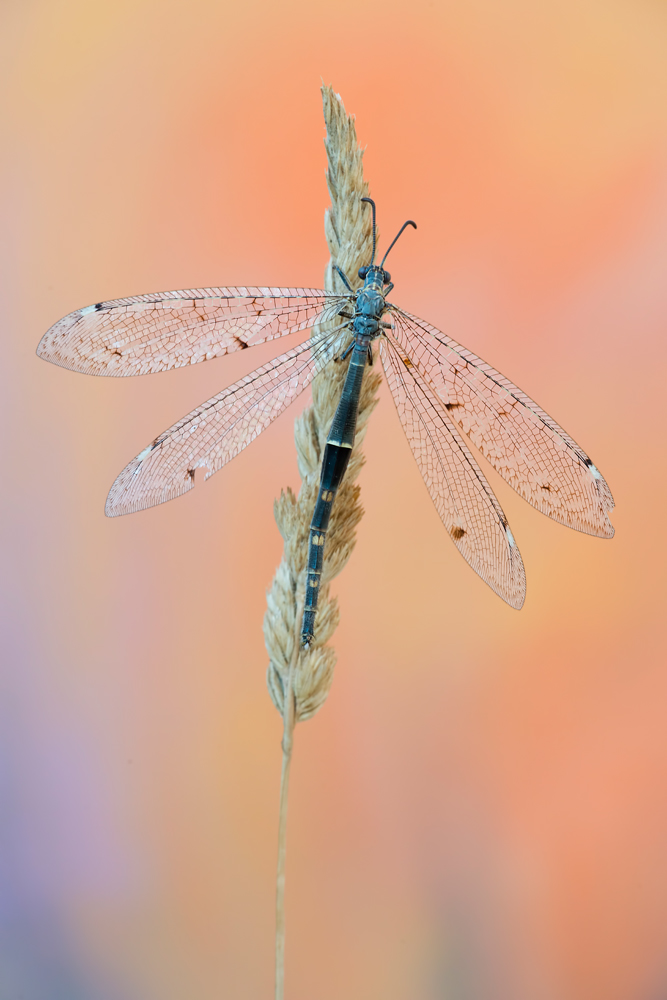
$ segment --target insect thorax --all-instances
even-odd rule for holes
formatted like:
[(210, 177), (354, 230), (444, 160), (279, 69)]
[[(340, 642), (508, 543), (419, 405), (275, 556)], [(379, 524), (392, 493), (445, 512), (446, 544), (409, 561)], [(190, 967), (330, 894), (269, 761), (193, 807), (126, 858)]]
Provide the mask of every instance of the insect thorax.
[(371, 338), (378, 336), (380, 332), (380, 321), (387, 308), (384, 295), (385, 273), (381, 268), (374, 267), (369, 269), (365, 278), (364, 285), (357, 294), (353, 326), (355, 334)]

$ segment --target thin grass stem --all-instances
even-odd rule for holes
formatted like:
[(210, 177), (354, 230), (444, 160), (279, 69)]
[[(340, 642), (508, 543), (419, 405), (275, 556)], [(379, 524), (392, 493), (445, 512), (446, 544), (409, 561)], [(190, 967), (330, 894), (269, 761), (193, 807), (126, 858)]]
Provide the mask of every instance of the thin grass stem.
[(298, 646), (296, 646), (288, 672), (284, 700), (283, 715), (282, 762), (278, 830), (278, 851), (276, 885), (275, 962), (275, 1000), (284, 1000), (285, 925), (285, 888), (286, 840), (289, 780), (295, 722), (295, 701), (292, 685), (295, 662), (298, 655)]

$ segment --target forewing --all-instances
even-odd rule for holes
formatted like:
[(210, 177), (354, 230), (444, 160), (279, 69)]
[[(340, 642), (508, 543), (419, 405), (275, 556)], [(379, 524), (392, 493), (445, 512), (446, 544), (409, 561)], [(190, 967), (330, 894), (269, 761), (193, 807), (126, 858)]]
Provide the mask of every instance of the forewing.
[(319, 318), (330, 319), (349, 298), (328, 294), (318, 289), (266, 287), (229, 287), (182, 290), (137, 296), (99, 303), (73, 312), (56, 323), (41, 340), (37, 352), (41, 358), (75, 371), (93, 375), (124, 376), (154, 373), (197, 363), (312, 327)]
[(333, 331), (317, 340), (309, 340), (256, 370), (202, 404), (158, 437), (124, 468), (112, 486), (104, 509), (108, 516), (130, 513), (168, 501), (194, 488), (196, 469), (206, 467), (206, 480), (247, 446), (302, 392), (322, 365), (333, 356), (339, 343), (339, 334)]
[(438, 395), (400, 347), (387, 338), (380, 341), (381, 359), (403, 428), (433, 502), (452, 540), (466, 561), (491, 588), (512, 607), (519, 609), (523, 605), (526, 586), (523, 562), (505, 516), (487, 481), (443, 407)]
[(449, 418), (519, 495), (544, 514), (572, 528), (601, 537), (613, 537), (614, 531), (607, 514), (615, 505), (608, 485), (589, 457), (566, 432), (517, 386), (471, 352), (419, 318), (395, 308), (391, 314), (394, 320), (393, 336), (415, 366), (430, 382), (445, 406)]

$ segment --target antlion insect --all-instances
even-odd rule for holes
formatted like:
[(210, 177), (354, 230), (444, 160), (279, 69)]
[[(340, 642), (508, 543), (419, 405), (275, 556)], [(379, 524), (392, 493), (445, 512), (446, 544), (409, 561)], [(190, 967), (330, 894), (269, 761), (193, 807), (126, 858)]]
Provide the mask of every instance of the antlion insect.
[(153, 373), (193, 364), (300, 331), (314, 330), (311, 337), (203, 403), (159, 436), (124, 468), (111, 487), (105, 509), (108, 516), (130, 513), (175, 498), (193, 487), (196, 468), (207, 467), (206, 479), (238, 454), (294, 400), (325, 365), (350, 362), (323, 456), (319, 491), (310, 527), (306, 595), (300, 643), (307, 647), (313, 637), (327, 528), (336, 493), (342, 482), (354, 441), (361, 383), (366, 364), (373, 364), (375, 343), (405, 432), (425, 482), (450, 537), (467, 562), (498, 595), (518, 610), (525, 599), (525, 574), (522, 559), (504, 513), (466, 443), (466, 438), (525, 500), (556, 521), (592, 535), (612, 538), (614, 531), (607, 514), (615, 506), (609, 487), (592, 461), (567, 433), (513, 383), (445, 334), (386, 300), (394, 286), (383, 262), (410, 221), (404, 224), (379, 265), (375, 264), (375, 203), (367, 197), (373, 213), (373, 253), (370, 263), (358, 271), (364, 285), (355, 293), (346, 274), (335, 267), (349, 293), (336, 295), (318, 289), (265, 287), (190, 289), (102, 302), (70, 313), (47, 332), (37, 348), (39, 357), (72, 370), (93, 375), (123, 376)]

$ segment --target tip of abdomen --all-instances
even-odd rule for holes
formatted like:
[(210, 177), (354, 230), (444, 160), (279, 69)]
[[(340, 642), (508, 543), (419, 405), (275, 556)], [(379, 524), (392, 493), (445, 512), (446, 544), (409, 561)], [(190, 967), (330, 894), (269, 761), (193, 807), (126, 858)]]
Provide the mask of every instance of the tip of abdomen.
[(304, 610), (301, 633), (301, 647), (308, 649), (314, 634), (315, 610)]

